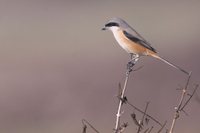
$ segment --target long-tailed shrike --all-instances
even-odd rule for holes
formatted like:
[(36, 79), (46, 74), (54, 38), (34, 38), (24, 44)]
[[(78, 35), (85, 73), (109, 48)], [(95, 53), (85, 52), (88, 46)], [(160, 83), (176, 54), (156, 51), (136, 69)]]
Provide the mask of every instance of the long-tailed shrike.
[(131, 58), (133, 59), (134, 63), (138, 60), (140, 56), (150, 56), (158, 59), (179, 70), (183, 72), (188, 75), (189, 73), (178, 66), (173, 64), (159, 56), (156, 50), (152, 47), (150, 43), (149, 43), (137, 32), (122, 19), (120, 18), (113, 18), (107, 23), (106, 23), (104, 28), (101, 29), (104, 30), (111, 30), (115, 38), (121, 47), (130, 54), (135, 57)]

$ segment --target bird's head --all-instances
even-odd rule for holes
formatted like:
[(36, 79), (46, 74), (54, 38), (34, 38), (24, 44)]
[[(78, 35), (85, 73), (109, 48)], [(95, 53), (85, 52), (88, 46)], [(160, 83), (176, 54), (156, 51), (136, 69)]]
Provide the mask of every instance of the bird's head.
[(123, 19), (119, 18), (113, 18), (109, 20), (102, 29), (103, 30), (112, 30), (110, 31), (121, 29), (125, 26), (123, 25), (126, 25), (126, 23)]

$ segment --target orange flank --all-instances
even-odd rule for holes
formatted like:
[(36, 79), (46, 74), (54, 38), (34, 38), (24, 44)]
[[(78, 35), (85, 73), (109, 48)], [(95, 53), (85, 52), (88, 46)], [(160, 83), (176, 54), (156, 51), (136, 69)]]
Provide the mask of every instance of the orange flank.
[(116, 38), (121, 47), (125, 49), (128, 53), (132, 53), (137, 54), (141, 56), (143, 55), (147, 55), (150, 56), (156, 54), (154, 55), (158, 55), (153, 51), (152, 51), (137, 43), (132, 41), (125, 36), (123, 32), (123, 30), (118, 30), (118, 32), (116, 32), (115, 31), (114, 36), (116, 36)]

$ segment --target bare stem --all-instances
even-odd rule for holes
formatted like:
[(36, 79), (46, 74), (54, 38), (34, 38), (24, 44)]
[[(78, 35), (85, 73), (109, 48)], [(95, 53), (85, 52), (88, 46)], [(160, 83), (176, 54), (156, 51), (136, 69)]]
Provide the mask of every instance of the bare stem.
[(121, 93), (120, 94), (120, 99), (117, 112), (116, 117), (116, 121), (114, 131), (115, 129), (115, 133), (119, 133), (121, 132), (119, 128), (120, 128), (120, 124), (121, 110), (122, 106), (124, 102), (124, 99), (125, 91), (127, 87), (127, 85), (129, 78), (130, 73), (133, 71), (132, 69), (135, 64), (136, 59), (135, 61), (132, 55), (131, 56), (131, 60), (130, 63), (129, 61), (127, 65), (126, 76), (123, 88)]
[(165, 122), (157, 133), (161, 133), (161, 132), (166, 125), (167, 123), (167, 121), (165, 121)]
[(137, 107), (132, 104), (128, 101), (127, 102), (128, 106), (129, 105), (136, 110), (144, 115), (145, 113), (146, 115), (146, 116), (155, 122), (160, 126), (162, 127), (162, 124), (157, 120), (150, 115), (146, 113)]
[(191, 75), (191, 72), (190, 72), (185, 86), (182, 90), (182, 93), (177, 107), (175, 107), (175, 111), (173, 119), (169, 133), (173, 133), (174, 128), (176, 123), (176, 120), (179, 118), (180, 114), (181, 110), (182, 112), (182, 108), (184, 105), (182, 107), (183, 101), (187, 93), (187, 90), (189, 83)]
[[(87, 120), (84, 119), (82, 119), (82, 122), (84, 126), (83, 126), (83, 133), (86, 133), (86, 129), (87, 129), (87, 127), (86, 124), (89, 125), (90, 128), (93, 129), (96, 133), (101, 133), (94, 126), (92, 126), (93, 125), (88, 122)], [(85, 123), (86, 123), (86, 124)]]
[(180, 111), (184, 111), (185, 106), (186, 106), (194, 95), (199, 86), (198, 83), (196, 86), (195, 84), (195, 88), (191, 95), (188, 96), (190, 96), (183, 106), (181, 107)]
[(139, 125), (137, 132), (138, 133), (141, 131), (143, 124), (144, 119), (146, 115), (148, 106), (149, 104), (149, 102), (147, 102), (145, 107), (144, 114), (143, 114), (141, 122), (139, 123), (140, 127)]
[(118, 109), (116, 116), (115, 132), (116, 133), (120, 132), (119, 131), (118, 128), (119, 130), (120, 123), (121, 109), (123, 102), (123, 100), (122, 100), (124, 97), (125, 92), (127, 85), (130, 73), (129, 70), (127, 70), (126, 75), (126, 77), (124, 85), (120, 98), (121, 98), (119, 102)]
[(151, 132), (154, 127), (152, 126), (148, 132), (149, 133)]

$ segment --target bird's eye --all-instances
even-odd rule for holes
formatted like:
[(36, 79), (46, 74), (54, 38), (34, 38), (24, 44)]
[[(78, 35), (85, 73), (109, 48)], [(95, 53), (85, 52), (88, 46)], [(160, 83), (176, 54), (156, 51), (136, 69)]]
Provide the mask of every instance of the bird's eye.
[(111, 22), (107, 24), (106, 23), (105, 27), (110, 27), (115, 26), (119, 27), (119, 24), (114, 22)]

